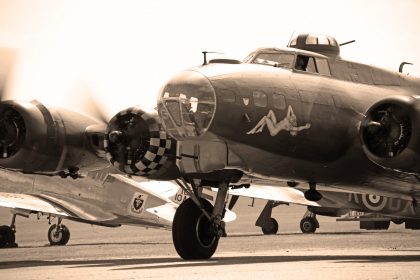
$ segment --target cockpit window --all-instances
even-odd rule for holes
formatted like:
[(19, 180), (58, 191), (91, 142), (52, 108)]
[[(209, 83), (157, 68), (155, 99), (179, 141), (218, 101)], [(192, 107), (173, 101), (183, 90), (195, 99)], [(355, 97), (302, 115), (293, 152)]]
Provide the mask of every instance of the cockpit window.
[(302, 54), (298, 55), (295, 64), (295, 69), (300, 71), (304, 71), (310, 73), (318, 73), (322, 75), (329, 76), (331, 76), (329, 65), (327, 59), (318, 57), (315, 58), (311, 56), (301, 55)]
[(296, 59), (295, 65), (295, 69), (301, 71), (306, 71), (308, 63), (309, 58), (308, 56), (298, 55)]
[(329, 65), (327, 59), (321, 58), (316, 58), (316, 63), (318, 71), (321, 75), (331, 76)]
[(306, 71), (310, 73), (317, 73), (317, 68), (316, 70), (315, 62), (313, 57), (308, 57), (308, 61)]
[(272, 66), (288, 68), (291, 68), (292, 63), (294, 59), (294, 54), (288, 53), (259, 53), (252, 62), (258, 64), (263, 64)]
[(253, 52), (249, 54), (243, 61), (245, 63), (249, 63), (247, 62), (251, 61), (254, 56), (255, 52)]

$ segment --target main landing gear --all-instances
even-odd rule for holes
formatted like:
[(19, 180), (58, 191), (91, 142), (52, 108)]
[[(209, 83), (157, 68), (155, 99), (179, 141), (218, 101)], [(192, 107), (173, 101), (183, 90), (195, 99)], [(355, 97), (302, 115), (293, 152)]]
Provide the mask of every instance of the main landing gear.
[(229, 182), (221, 182), (217, 184), (218, 190), (214, 206), (206, 200), (200, 197), (202, 187), (198, 185), (192, 180), (189, 182), (191, 186), (185, 181), (178, 181), (178, 184), (189, 194), (190, 198), (184, 201), (178, 208), (175, 214), (172, 227), (172, 235), (175, 248), (179, 255), (184, 259), (208, 259), (213, 255), (217, 248), (220, 237), (225, 236), (225, 224), (222, 220), (224, 216), (226, 201), (228, 194)]
[(300, 228), (303, 234), (304, 233), (314, 233), (319, 226), (319, 223), (317, 219), (316, 218), (316, 214), (308, 210), (307, 211), (300, 222)]
[[(11, 248), (18, 247), (18, 243), (15, 243), (16, 235), (16, 228), (15, 223), (17, 215), (22, 216), (28, 218), (30, 213), (23, 213), (13, 213), (11, 225), (10, 226), (4, 225), (0, 226), (0, 248)], [(70, 231), (65, 225), (61, 224), (62, 218), (58, 217), (57, 224), (52, 224), (48, 231), (48, 239), (51, 246), (60, 245), (66, 245), (70, 238)], [(51, 216), (48, 216), (49, 222), (51, 224)], [(41, 215), (42, 214), (38, 214), (38, 220)]]
[(262, 231), (265, 235), (270, 235), (275, 234), (278, 232), (279, 226), (277, 220), (271, 217), (273, 208), (283, 203), (269, 200), (266, 204), (266, 205), (257, 219), (255, 225), (259, 227), (261, 227)]
[(13, 248), (18, 246), (15, 242), (15, 235), (16, 229), (15, 225), (16, 215), (18, 215), (14, 213), (12, 217), (12, 221), (10, 226), (4, 225), (0, 226), (0, 248)]

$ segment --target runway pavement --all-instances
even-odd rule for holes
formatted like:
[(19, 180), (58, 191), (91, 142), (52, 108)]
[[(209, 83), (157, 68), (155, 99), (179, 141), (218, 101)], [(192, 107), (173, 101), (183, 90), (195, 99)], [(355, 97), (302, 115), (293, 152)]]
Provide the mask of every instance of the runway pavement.
[[(17, 238), (19, 248), (0, 250), (0, 279), (195, 279), (364, 279), (420, 279), (420, 250), (419, 231), (404, 230), (403, 226), (393, 225), (387, 232), (358, 230), (358, 223), (335, 222), (334, 218), (319, 217), (321, 227), (316, 234), (308, 235), (301, 234), (298, 223), (305, 211), (305, 207), (291, 206), (281, 206), (275, 209), (273, 216), (279, 221), (280, 227), (279, 234), (272, 236), (263, 236), (259, 228), (253, 225), (263, 205), (261, 201), (253, 208), (248, 207), (249, 200), (242, 200), (237, 207), (238, 219), (228, 225), (228, 237), (221, 240), (218, 250), (212, 259), (207, 261), (184, 261), (179, 258), (172, 245), (171, 232), (126, 226), (114, 229), (66, 222), (72, 232), (69, 244), (63, 247), (48, 247), (46, 233), (49, 227), (45, 220), (19, 218)], [(8, 212), (1, 208), (0, 213), (0, 224), (9, 224)]]

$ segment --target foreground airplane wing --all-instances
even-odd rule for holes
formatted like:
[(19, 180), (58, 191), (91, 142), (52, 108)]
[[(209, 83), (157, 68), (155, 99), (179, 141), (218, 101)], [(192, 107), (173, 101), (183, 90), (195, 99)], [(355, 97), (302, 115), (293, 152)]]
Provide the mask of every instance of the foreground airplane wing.
[[(15, 242), (15, 216), (29, 217), (30, 213), (45, 216), (51, 221), (53, 217), (57, 223), (52, 225), (48, 233), (49, 240), (52, 245), (63, 245), (68, 242), (70, 235), (69, 229), (61, 223), (63, 219), (67, 219), (79, 222), (102, 226), (113, 227), (124, 225), (134, 225), (148, 227), (170, 229), (177, 206), (169, 198), (178, 191), (179, 187), (171, 182), (153, 182), (149, 181), (137, 182), (125, 176), (100, 171), (92, 172), (77, 180), (48, 176), (33, 175), (18, 173), (6, 170), (0, 170), (0, 207), (10, 208), (14, 217), (10, 226), (0, 226), (0, 247), (16, 246)], [(157, 191), (153, 191), (155, 186)]]
[(34, 195), (9, 193), (0, 192), (0, 206), (3, 207), (15, 209), (20, 209), (25, 210), (31, 212), (38, 212), (46, 214), (51, 214), (59, 216), (66, 217), (70, 216), (65, 210)]

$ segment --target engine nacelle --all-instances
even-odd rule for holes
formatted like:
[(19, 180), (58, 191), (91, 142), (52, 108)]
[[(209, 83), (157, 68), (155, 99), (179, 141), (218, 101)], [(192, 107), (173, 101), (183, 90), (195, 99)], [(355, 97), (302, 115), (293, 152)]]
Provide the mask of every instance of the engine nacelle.
[(420, 100), (409, 96), (396, 96), (383, 99), (370, 107), (366, 113), (366, 117), (362, 122), (360, 128), (360, 137), (363, 149), (368, 158), (375, 163), (383, 167), (389, 168), (411, 173), (420, 173)]
[(166, 180), (176, 179), (180, 176), (179, 170), (176, 164), (176, 142), (167, 135), (160, 122), (157, 111), (146, 112), (138, 107), (131, 107), (118, 113), (110, 120), (107, 131), (105, 135), (104, 146), (108, 160), (119, 170), (125, 173), (135, 175), (146, 177), (151, 179)]
[(48, 109), (42, 104), (36, 101), (29, 102), (11, 101), (5, 101), (0, 104), (0, 167), (11, 169), (27, 173), (48, 173), (53, 174), (67, 169), (74, 170), (84, 167), (98, 167), (106, 163), (103, 159), (99, 159), (92, 150), (86, 139), (85, 131), (88, 126), (98, 124), (98, 122), (84, 115), (73, 112), (63, 109)]

